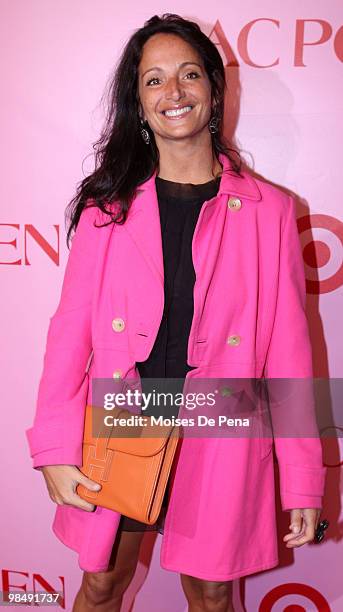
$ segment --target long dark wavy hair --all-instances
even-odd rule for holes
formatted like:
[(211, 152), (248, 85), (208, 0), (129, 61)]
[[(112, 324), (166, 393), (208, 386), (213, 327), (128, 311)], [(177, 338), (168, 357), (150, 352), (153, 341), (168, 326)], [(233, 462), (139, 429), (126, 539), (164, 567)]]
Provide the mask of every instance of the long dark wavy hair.
[[(95, 170), (79, 183), (75, 197), (68, 203), (65, 216), (71, 220), (67, 233), (67, 243), (68, 249), (72, 230), (76, 228), (82, 212), (86, 205), (96, 206), (109, 216), (110, 222), (121, 224), (125, 223), (130, 206), (140, 184), (150, 178), (155, 170), (159, 171), (159, 153), (152, 130), (146, 122), (143, 126), (149, 131), (150, 145), (146, 145), (142, 137), (139, 113), (138, 78), (138, 70), (144, 45), (151, 36), (157, 33), (172, 33), (179, 36), (193, 47), (201, 57), (211, 85), (212, 98), (214, 102), (215, 114), (219, 122), (218, 131), (212, 134), (212, 151), (216, 157), (221, 152), (229, 157), (234, 173), (241, 174), (241, 159), (238, 151), (223, 137), (223, 127), (224, 101), (226, 90), (225, 69), (220, 55), (215, 45), (201, 30), (197, 23), (185, 19), (178, 15), (166, 13), (160, 17), (156, 15), (146, 21), (143, 27), (135, 31), (126, 44), (109, 85), (105, 123), (99, 139), (93, 146), (95, 157)], [(116, 202), (115, 209), (110, 205)]]

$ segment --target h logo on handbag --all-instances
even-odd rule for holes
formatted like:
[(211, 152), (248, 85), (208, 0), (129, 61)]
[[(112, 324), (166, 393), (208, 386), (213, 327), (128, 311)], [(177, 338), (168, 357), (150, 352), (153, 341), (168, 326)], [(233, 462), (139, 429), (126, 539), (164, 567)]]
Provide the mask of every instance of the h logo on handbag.
[[(104, 482), (108, 481), (113, 457), (114, 451), (106, 448), (104, 448), (103, 439), (98, 439), (96, 445), (89, 445), (85, 466), (85, 471), (89, 478), (98, 482)], [(96, 497), (99, 492), (97, 491), (92, 491), (85, 489), (87, 493), (87, 497)]]

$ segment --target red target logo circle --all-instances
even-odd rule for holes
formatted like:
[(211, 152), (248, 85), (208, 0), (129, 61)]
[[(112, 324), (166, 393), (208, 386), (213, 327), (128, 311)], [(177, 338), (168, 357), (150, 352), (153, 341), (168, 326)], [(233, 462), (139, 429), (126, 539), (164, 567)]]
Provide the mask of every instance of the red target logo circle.
[[(291, 595), (300, 595), (307, 598), (309, 602), (315, 605), (320, 612), (330, 612), (330, 608), (328, 603), (324, 596), (316, 589), (306, 584), (300, 583), (286, 583), (277, 586), (267, 593), (263, 598), (258, 609), (258, 612), (272, 612), (272, 607), (283, 597)], [(306, 609), (301, 604), (293, 603), (295, 604), (287, 605), (283, 610), (283, 612), (306, 612)]]
[[(338, 240), (343, 248), (343, 223), (338, 219), (329, 215), (317, 214), (312, 215), (307, 215), (302, 217), (297, 220), (298, 232), (302, 233), (313, 228), (319, 228), (329, 230)], [(324, 267), (329, 261), (331, 257), (331, 249), (323, 240), (313, 240), (304, 247), (303, 252), (304, 261), (310, 268), (317, 269)], [(306, 289), (308, 294), (316, 294), (327, 293), (335, 290), (343, 284), (343, 256), (342, 263), (336, 271), (327, 278), (318, 280), (306, 279)]]

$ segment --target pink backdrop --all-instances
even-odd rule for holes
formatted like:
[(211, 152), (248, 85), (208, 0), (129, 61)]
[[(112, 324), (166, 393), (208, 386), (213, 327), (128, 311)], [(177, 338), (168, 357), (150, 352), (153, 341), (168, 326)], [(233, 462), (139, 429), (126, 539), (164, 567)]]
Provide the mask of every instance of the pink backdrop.
[[(104, 112), (99, 103), (106, 81), (128, 36), (153, 14), (171, 11), (196, 21), (220, 48), (227, 72), (230, 94), (227, 105), (227, 132), (234, 131), (243, 156), (255, 172), (282, 187), (293, 190), (297, 197), (299, 222), (308, 282), (308, 313), (314, 347), (315, 376), (333, 378), (342, 376), (343, 353), (341, 338), (342, 283), (341, 156), (343, 133), (341, 114), (342, 103), (343, 17), (340, 0), (292, 0), (285, 2), (242, 0), (237, 4), (214, 0), (197, 4), (197, 13), (185, 13), (185, 2), (126, 2), (78, 0), (13, 0), (2, 4), (1, 34), (2, 46), (2, 160), (0, 246), (3, 297), (0, 304), (2, 327), (2, 460), (1, 549), (2, 590), (9, 584), (42, 591), (40, 580), (44, 579), (55, 589), (65, 591), (65, 610), (70, 610), (81, 579), (76, 554), (62, 545), (50, 531), (55, 508), (44, 489), (42, 475), (32, 470), (24, 432), (32, 423), (48, 324), (59, 296), (68, 251), (65, 244), (64, 209), (83, 175), (81, 165), (85, 174), (92, 170), (91, 146), (98, 136)], [(294, 551), (284, 548), (282, 537), (287, 531), (289, 513), (279, 513), (281, 567), (235, 582), (236, 611), (280, 611), (293, 604), (300, 610), (343, 610), (342, 556), (341, 472), (339, 440), (325, 441), (325, 461), (329, 465), (324, 514), (331, 522), (330, 532), (321, 546), (308, 545)], [(188, 610), (177, 573), (163, 571), (159, 565), (160, 535), (146, 534), (136, 576), (126, 595), (124, 610), (128, 610), (134, 598), (134, 612), (181, 612)], [(338, 426), (343, 424), (338, 400), (329, 408)]]

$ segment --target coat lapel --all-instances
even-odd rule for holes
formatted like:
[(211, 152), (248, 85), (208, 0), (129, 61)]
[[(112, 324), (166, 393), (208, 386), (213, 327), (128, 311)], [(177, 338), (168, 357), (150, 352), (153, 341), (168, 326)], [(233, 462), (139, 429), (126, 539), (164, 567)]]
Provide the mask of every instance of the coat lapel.
[(139, 187), (140, 190), (134, 200), (126, 222), (123, 226), (129, 234), (148, 264), (162, 288), (164, 287), (164, 276), (163, 253), (158, 200), (156, 190), (155, 182), (156, 170), (153, 176), (148, 179), (143, 185)]

